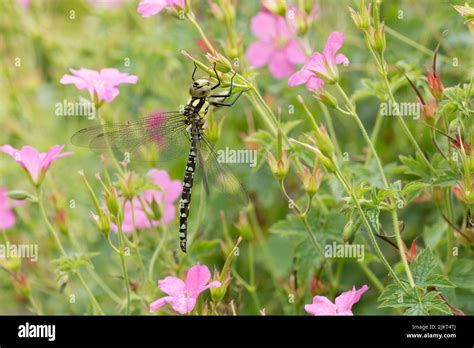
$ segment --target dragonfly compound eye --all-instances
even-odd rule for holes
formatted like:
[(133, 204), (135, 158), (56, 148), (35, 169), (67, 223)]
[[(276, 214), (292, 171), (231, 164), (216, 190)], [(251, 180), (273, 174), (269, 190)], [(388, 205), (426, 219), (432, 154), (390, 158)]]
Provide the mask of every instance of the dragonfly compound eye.
[(210, 88), (209, 81), (205, 80), (195, 80), (191, 85), (189, 91), (192, 97), (201, 98), (206, 97), (208, 96), (211, 90)]

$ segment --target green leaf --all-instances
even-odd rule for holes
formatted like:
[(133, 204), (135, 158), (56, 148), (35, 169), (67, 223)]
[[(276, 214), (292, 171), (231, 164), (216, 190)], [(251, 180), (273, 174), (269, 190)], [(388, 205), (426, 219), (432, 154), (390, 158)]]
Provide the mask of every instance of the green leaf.
[(428, 184), (422, 182), (418, 182), (414, 181), (407, 184), (402, 190), (402, 194), (405, 200), (406, 205), (412, 201), (412, 200), (419, 196), (428, 185)]
[(62, 257), (58, 259), (52, 260), (52, 264), (56, 266), (55, 273), (56, 271), (56, 280), (59, 280), (64, 277), (68, 277), (71, 274), (75, 273), (82, 267), (87, 266), (92, 267), (92, 262), (91, 264), (90, 259), (101, 254), (99, 253), (85, 253), (81, 254), (77, 254), (72, 256)]
[(441, 274), (433, 274), (428, 277), (427, 278), (425, 282), (427, 284), (429, 284), (429, 286), (442, 287), (455, 287), (457, 286), (443, 275)]
[(458, 259), (453, 262), (449, 276), (453, 283), (458, 287), (466, 289), (474, 290), (474, 260), (470, 259)]
[(401, 155), (399, 156), (400, 160), (404, 165), (406, 174), (411, 174), (419, 177), (423, 179), (424, 181), (429, 183), (431, 180), (431, 174), (430, 169), (421, 158), (417, 154), (416, 158)]
[(442, 274), (441, 269), (438, 263), (434, 257), (432, 252), (428, 247), (418, 254), (414, 261), (411, 264), (410, 268), (412, 272), (415, 284), (419, 287), (423, 289), (430, 287), (455, 287), (455, 285), (450, 281)]

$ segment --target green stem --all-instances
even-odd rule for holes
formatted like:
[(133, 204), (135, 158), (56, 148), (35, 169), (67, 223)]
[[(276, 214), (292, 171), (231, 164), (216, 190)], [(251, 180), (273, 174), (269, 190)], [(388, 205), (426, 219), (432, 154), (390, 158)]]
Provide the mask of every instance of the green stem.
[[(153, 276), (154, 268), (156, 261), (163, 246), (166, 240), (167, 234), (163, 233), (160, 241), (154, 251), (150, 261), (148, 273), (148, 277), (149, 281), (153, 282)], [(167, 233), (167, 231), (166, 227), (162, 230)]]
[(117, 224), (119, 244), (119, 253), (121, 264), (122, 271), (125, 284), (127, 300), (126, 313), (128, 316), (130, 313), (131, 291), (125, 259), (125, 246), (123, 233), (122, 228), (122, 224), (123, 223), (119, 222)]
[(351, 198), (357, 209), (359, 213), (364, 225), (366, 229), (372, 244), (379, 258), (394, 280), (400, 288), (406, 292), (407, 290), (406, 288), (397, 275), (386, 259), (381, 250), (378, 244), (370, 223), (367, 218), (356, 196), (342, 173), (339, 168), (336, 168), (335, 174), (338, 180), (344, 188)]
[[(430, 57), (434, 56), (434, 51), (422, 45), (415, 41), (414, 41), (400, 33), (391, 28), (387, 26), (385, 26), (385, 31), (400, 41), (405, 43), (423, 53)], [(438, 57), (446, 63), (451, 64), (451, 62), (449, 58), (443, 55), (438, 53)]]
[[(345, 100), (350, 111), (360, 130), (376, 161), (378, 169), (380, 173), (383, 183), (384, 187), (388, 189), (391, 188), (385, 175), (384, 169), (379, 156), (370, 138), (355, 109), (355, 106), (350, 100), (340, 85), (336, 82), (336, 87)], [(414, 287), (415, 285), (411, 271), (406, 257), (404, 245), (400, 232), (399, 227), (397, 210), (397, 206), (393, 205), (391, 212), (393, 227), (401, 259), (404, 266), (407, 277), (411, 287)], [(392, 199), (389, 200), (392, 202)]]
[[(49, 230), (53, 237), (53, 238), (63, 257), (68, 258), (67, 254), (60, 240), (57, 232), (52, 225), (47, 216), (44, 206), (41, 189), (37, 188), (36, 191), (37, 195), (38, 203), (42, 217), (46, 224)], [(88, 287), (79, 271), (76, 271), (75, 273), (84, 289), (88, 295), (90, 300), (100, 315), (105, 315), (100, 305)]]
[[(377, 142), (383, 122), (383, 117), (380, 111), (377, 114), (375, 124), (370, 137), (371, 143), (375, 145)], [(366, 158), (365, 165), (367, 166), (371, 163), (373, 153), (369, 151)]]
[(331, 117), (327, 108), (323, 103), (319, 102), (318, 102), (321, 109), (322, 109), (324, 118), (328, 128), (328, 131), (335, 149), (335, 153), (339, 156), (342, 157), (342, 153), (338, 140)]
[[(451, 225), (448, 223), (448, 229), (446, 257), (445, 274), (449, 273), (451, 267), (453, 256), (453, 252), (452, 247), (453, 249), (454, 235), (454, 231)], [(452, 192), (448, 187), (445, 192), (445, 198), (447, 214), (449, 221), (453, 221), (454, 217), (452, 203), (452, 195), (451, 197)]]
[(131, 212), (132, 223), (133, 237), (133, 241), (134, 247), (136, 251), (139, 264), (142, 275), (142, 285), (145, 280), (146, 274), (144, 263), (140, 252), (139, 245), (139, 241), (138, 232), (136, 227), (135, 218), (134, 206), (133, 199), (132, 199), (128, 202), (130, 202)]
[(215, 54), (215, 50), (213, 46), (210, 42), (203, 30), (197, 21), (196, 21), (194, 13), (192, 11), (188, 11), (190, 12), (186, 13), (186, 17), (194, 26), (210, 51), (213, 55)]

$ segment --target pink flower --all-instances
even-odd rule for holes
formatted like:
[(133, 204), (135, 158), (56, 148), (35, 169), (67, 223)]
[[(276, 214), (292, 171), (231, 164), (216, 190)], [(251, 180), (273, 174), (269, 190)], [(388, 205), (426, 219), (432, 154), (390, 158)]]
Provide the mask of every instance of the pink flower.
[(153, 312), (167, 303), (171, 304), (172, 308), (177, 312), (181, 314), (185, 314), (190, 312), (194, 309), (197, 299), (201, 292), (202, 292), (209, 288), (216, 288), (221, 286), (220, 281), (213, 281), (209, 283), (211, 276), (209, 269), (205, 266), (197, 265), (190, 268), (187, 273), (186, 282), (174, 276), (169, 276), (158, 282), (159, 288), (169, 296), (164, 297), (157, 300), (150, 304), (150, 312)]
[(315, 52), (309, 59), (301, 69), (290, 77), (288, 83), (290, 87), (306, 83), (307, 89), (311, 91), (317, 90), (323, 86), (325, 81), (332, 84), (338, 80), (338, 75), (337, 64), (349, 64), (349, 59), (342, 54), (337, 54), (337, 51), (342, 47), (344, 40), (344, 33), (334, 32), (330, 34), (322, 53)]
[(261, 12), (252, 19), (251, 24), (252, 33), (257, 37), (258, 41), (250, 45), (245, 53), (251, 66), (258, 68), (268, 64), (270, 71), (275, 78), (280, 79), (290, 76), (294, 71), (294, 65), (303, 63), (307, 58), (301, 49), (298, 42), (290, 31), (286, 23), (284, 18), (269, 12)]
[(19, 150), (16, 149), (9, 145), (4, 145), (0, 147), (0, 152), (4, 152), (14, 158), (27, 172), (31, 181), (35, 186), (39, 186), (43, 180), (48, 169), (53, 162), (58, 159), (72, 154), (71, 152), (63, 153), (59, 153), (63, 150), (64, 146), (56, 145), (49, 149), (47, 153), (40, 153), (34, 148), (30, 146), (24, 146)]
[(0, 187), (0, 230), (6, 230), (12, 228), (16, 221), (16, 218), (13, 212), (10, 208), (11, 208), (11, 206), (8, 202), (7, 192), (6, 188)]
[(162, 11), (166, 7), (174, 7), (180, 9), (185, 9), (185, 0), (143, 0), (139, 3), (137, 11), (144, 17), (149, 17), (154, 15)]
[(84, 68), (78, 69), (80, 70), (70, 69), (70, 70), (73, 75), (64, 75), (59, 82), (62, 84), (74, 84), (78, 89), (82, 90), (87, 89), (89, 92), (91, 100), (95, 100), (96, 96), (99, 102), (104, 101), (110, 103), (113, 99), (119, 95), (118, 85), (125, 83), (136, 84), (138, 77), (134, 75), (125, 74), (114, 68), (105, 68), (99, 71), (101, 72)]
[[(166, 224), (170, 223), (176, 216), (176, 211), (175, 202), (181, 194), (182, 186), (180, 180), (171, 180), (167, 172), (163, 170), (152, 169), (147, 174), (151, 181), (161, 189), (159, 190), (149, 189), (144, 191), (140, 196), (141, 200), (136, 196), (133, 200), (135, 227), (138, 229), (143, 229), (158, 225), (159, 223)], [(124, 217), (122, 225), (122, 231), (128, 233), (133, 231), (132, 209), (129, 201), (126, 201), (124, 209)], [(153, 216), (152, 205), (154, 201), (162, 210), (162, 215), (159, 221), (154, 220), (150, 217)], [(117, 226), (112, 224), (112, 230), (117, 232)], [(143, 201), (143, 207), (141, 203)], [(150, 225), (150, 219), (152, 220)]]
[(316, 316), (319, 315), (353, 315), (351, 310), (353, 305), (359, 301), (362, 294), (368, 290), (368, 286), (364, 285), (360, 290), (356, 290), (354, 285), (352, 290), (344, 292), (335, 299), (335, 305), (327, 298), (323, 296), (314, 296), (312, 304), (305, 305), (305, 309), (308, 313)]
[(17, 0), (18, 6), (19, 4), (22, 8), (26, 9), (29, 8), (30, 4), (30, 0)]

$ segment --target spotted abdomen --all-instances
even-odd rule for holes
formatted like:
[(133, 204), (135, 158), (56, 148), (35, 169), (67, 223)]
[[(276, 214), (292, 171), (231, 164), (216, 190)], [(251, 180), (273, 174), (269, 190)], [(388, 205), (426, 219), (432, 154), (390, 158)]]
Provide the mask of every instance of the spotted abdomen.
[(186, 253), (187, 247), (187, 227), (189, 212), (189, 207), (191, 199), (191, 195), (193, 184), (196, 165), (196, 150), (194, 144), (191, 147), (188, 157), (183, 183), (183, 188), (180, 203), (180, 226), (179, 230), (180, 246), (182, 251)]

